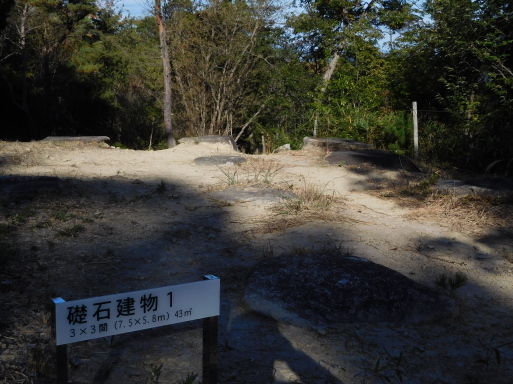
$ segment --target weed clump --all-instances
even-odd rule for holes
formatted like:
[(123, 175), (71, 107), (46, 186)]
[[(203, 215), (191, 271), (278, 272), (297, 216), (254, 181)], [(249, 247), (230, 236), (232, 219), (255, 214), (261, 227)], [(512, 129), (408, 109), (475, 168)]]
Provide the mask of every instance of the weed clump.
[(322, 211), (320, 212), (328, 211), (335, 200), (334, 193), (327, 193), (327, 185), (319, 187), (313, 183), (307, 182), (305, 178), (303, 178), (302, 183), (299, 187), (294, 188), (294, 186), (290, 186), (296, 197), (284, 200), (273, 209), (280, 214), (297, 214), (303, 211)]
[(444, 273), (437, 275), (435, 279), (435, 284), (439, 287), (443, 289), (448, 291), (452, 296), (456, 290), (466, 285), (468, 281), (467, 275), (459, 271), (452, 276), (449, 276)]
[(165, 183), (162, 179), (159, 184), (156, 188), (155, 193), (158, 194), (164, 194), (167, 190), (167, 188)]
[(221, 183), (230, 186), (236, 185), (263, 184), (269, 185), (273, 183), (278, 173), (283, 167), (275, 162), (261, 159), (262, 160), (253, 160), (241, 165), (235, 165), (224, 167), (218, 167), (224, 177), (220, 178)]

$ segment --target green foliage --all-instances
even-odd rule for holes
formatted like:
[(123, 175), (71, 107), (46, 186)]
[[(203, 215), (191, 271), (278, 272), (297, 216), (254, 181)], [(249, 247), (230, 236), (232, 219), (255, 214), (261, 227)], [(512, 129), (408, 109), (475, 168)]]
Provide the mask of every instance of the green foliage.
[[(294, 149), (300, 147), (304, 136), (312, 136), (315, 121), (319, 137), (344, 137), (372, 143), (377, 147), (411, 155), (411, 101), (417, 101), (419, 106), (420, 150), (423, 160), (447, 162), (496, 174), (510, 175), (513, 167), (513, 137), (510, 133), (513, 119), (513, 14), (510, 4), (498, 1), (428, 0), (421, 11), (404, 0), (382, 0), (367, 2), (356, 0), (304, 0), (305, 11), (288, 19), (286, 26), (276, 25), (273, 15), (279, 10), (270, 2), (170, 1), (164, 4), (173, 70), (173, 123), (176, 135), (232, 134), (246, 152), (261, 150), (263, 137), (269, 150), (289, 142)], [(0, 33), (0, 104), (4, 106), (2, 138), (29, 139), (52, 135), (106, 135), (121, 146), (139, 149), (162, 149), (166, 140), (162, 117), (162, 68), (158, 33), (153, 16), (140, 19), (125, 18), (112, 0), (102, 2), (98, 9), (93, 1), (65, 2), (58, 0), (2, 1), (9, 13), (2, 15)], [(389, 43), (379, 42), (387, 31), (391, 34)], [(329, 74), (330, 63), (336, 64)]]
[(180, 379), (182, 380), (177, 381), (177, 384), (190, 384), (194, 383), (194, 382), (198, 376), (198, 374), (195, 374), (191, 372), (192, 373), (189, 373), (185, 379)]
[(148, 383), (153, 383), (158, 384), (160, 377), (162, 373), (163, 365), (163, 363), (159, 364), (161, 365), (152, 364), (150, 368), (150, 377)]
[(249, 132), (248, 127), (257, 118), (268, 103), (269, 96), (264, 91), (265, 84), (261, 83), (262, 77), (271, 63), (266, 60), (272, 40), (267, 39), (268, 12), (273, 9), (269, 3), (225, 2), (208, 2), (203, 6), (174, 3), (168, 21), (174, 76), (177, 108), (175, 116), (179, 126), (185, 127), (187, 134), (197, 136), (210, 134), (235, 135)]
[(460, 167), (469, 167), (483, 171), (490, 171), (492, 163), (494, 172), (505, 174), (511, 173), (512, 146), (513, 140), (506, 132), (510, 130), (513, 116), (511, 106), (513, 98), (513, 61), (505, 47), (513, 42), (512, 26), (513, 20), (511, 7), (495, 2), (460, 0), (427, 1), (425, 9), (433, 23), (421, 23), (405, 34), (398, 45), (398, 49), (391, 54), (391, 59), (396, 63), (392, 68), (395, 73), (394, 84), (396, 101), (402, 100), (403, 107), (415, 100), (419, 103), (420, 117), (421, 150), (426, 159), (448, 161)]

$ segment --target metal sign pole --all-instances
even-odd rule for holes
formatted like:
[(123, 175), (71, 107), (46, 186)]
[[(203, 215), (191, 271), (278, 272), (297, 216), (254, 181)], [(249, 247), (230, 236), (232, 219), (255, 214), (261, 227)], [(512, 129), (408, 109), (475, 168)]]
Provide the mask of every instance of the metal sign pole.
[[(68, 384), (68, 366), (67, 347), (67, 343), (62, 345), (56, 345), (56, 384)], [(54, 304), (52, 314), (52, 332), (55, 340), (56, 334), (56, 304), (64, 302), (63, 298), (56, 298), (52, 300)]]
[(413, 116), (414, 136), (414, 149), (415, 159), (418, 160), (419, 154), (418, 132), (418, 119), (417, 102), (413, 102), (412, 104), (413, 112)]
[[(131, 292), (77, 300), (67, 302), (61, 298), (52, 299), (54, 304), (52, 324), (54, 336), (56, 340), (56, 360), (57, 384), (68, 384), (68, 366), (67, 345), (73, 343), (184, 322), (203, 319), (203, 384), (218, 384), (218, 320), (220, 312), (220, 279), (212, 275), (204, 275), (203, 281)], [(119, 315), (114, 317), (116, 311)]]
[[(212, 317), (207, 317), (203, 319), (203, 362), (202, 370), (203, 384), (218, 384), (218, 316), (214, 316)], [(212, 275), (207, 275), (203, 276), (203, 280), (210, 280), (217, 279), (217, 277)]]

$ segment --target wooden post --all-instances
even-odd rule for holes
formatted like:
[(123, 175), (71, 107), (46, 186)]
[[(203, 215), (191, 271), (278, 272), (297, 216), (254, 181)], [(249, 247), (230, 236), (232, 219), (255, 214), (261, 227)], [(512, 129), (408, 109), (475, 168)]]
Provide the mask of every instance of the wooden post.
[(418, 160), (419, 153), (418, 142), (418, 126), (417, 107), (417, 102), (413, 102), (413, 116), (414, 136), (414, 147), (415, 159)]
[(265, 138), (263, 134), (262, 135), (262, 154), (265, 154), (266, 153)]
[[(218, 316), (214, 316), (212, 317), (207, 317), (203, 319), (203, 363), (202, 370), (203, 384), (218, 384)], [(217, 277), (213, 275), (204, 275), (202, 280), (208, 280), (217, 279)]]
[[(56, 384), (68, 384), (68, 367), (67, 348), (67, 344), (56, 346)], [(54, 304), (52, 312), (52, 329), (53, 337), (55, 340), (56, 334), (56, 304), (60, 303), (65, 301), (61, 298), (54, 298), (52, 300)]]

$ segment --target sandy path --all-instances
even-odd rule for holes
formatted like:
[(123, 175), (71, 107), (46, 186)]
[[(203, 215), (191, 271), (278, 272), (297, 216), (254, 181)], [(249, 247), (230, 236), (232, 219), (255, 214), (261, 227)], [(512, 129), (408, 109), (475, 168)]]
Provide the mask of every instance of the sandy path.
[[(356, 173), (342, 167), (328, 167), (319, 153), (297, 152), (257, 157), (245, 156), (250, 161), (274, 162), (282, 167), (273, 181), (282, 186), (312, 184), (339, 198), (332, 208), (330, 220), (313, 221), (268, 232), (261, 229), (279, 219), (264, 201), (224, 201), (211, 198), (208, 192), (227, 179), (218, 166), (197, 166), (193, 160), (199, 156), (236, 155), (227, 147), (212, 144), (180, 145), (176, 149), (154, 152), (141, 152), (84, 145), (41, 143), (0, 143), (0, 175), (58, 176), (63, 179), (66, 192), (59, 204), (76, 214), (95, 218), (77, 238), (56, 238), (52, 227), (19, 231), (18, 245), (27, 249), (36, 244), (47, 268), (28, 277), (30, 288), (42, 290), (40, 295), (54, 293), (68, 300), (198, 280), (203, 274), (212, 273), (221, 277), (223, 286), (220, 340), (220, 383), (355, 383), (380, 382), (378, 372), (372, 372), (378, 358), (389, 367), (379, 372), (393, 382), (399, 382), (391, 357), (405, 356), (400, 368), (404, 383), (513, 383), (512, 347), (502, 347), (499, 352), (506, 363), (497, 365), (492, 347), (512, 341), (513, 267), (503, 256), (513, 239), (499, 237), (487, 242), (415, 216), (415, 210), (390, 199), (379, 198), (367, 192), (383, 181), (398, 176), (392, 172)], [(437, 273), (463, 271), (469, 276), (469, 284), (457, 291), (459, 314), (447, 322), (420, 325), (366, 324), (345, 324), (335, 329), (301, 329), (257, 316), (249, 311), (243, 300), (245, 281), (257, 261), (265, 257), (340, 244), (357, 255), (394, 269), (416, 281), (431, 286)], [(146, 382), (151, 364), (164, 364), (160, 383), (174, 383), (191, 371), (201, 372), (201, 336), (196, 323), (116, 337), (110, 345), (101, 339), (72, 345), (69, 357), (77, 364), (70, 374), (76, 382), (132, 383)], [(1, 358), (8, 363), (21, 358), (22, 349), (3, 348)], [(36, 208), (40, 219), (51, 214), (40, 201)], [(167, 187), (163, 194), (154, 193), (162, 180)], [(7, 204), (2, 219), (14, 208)], [(49, 240), (56, 244), (45, 252)], [(480, 359), (489, 361), (488, 366), (478, 363)], [(26, 320), (28, 330), (34, 324)]]

